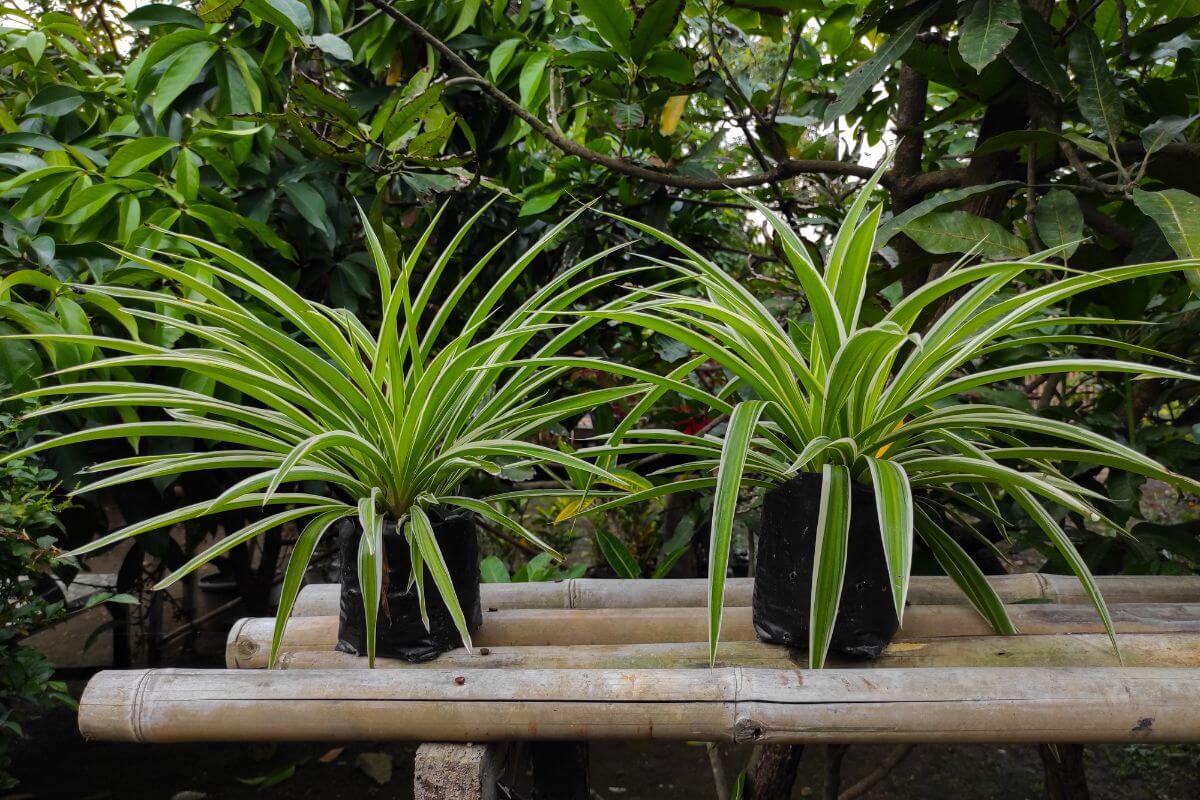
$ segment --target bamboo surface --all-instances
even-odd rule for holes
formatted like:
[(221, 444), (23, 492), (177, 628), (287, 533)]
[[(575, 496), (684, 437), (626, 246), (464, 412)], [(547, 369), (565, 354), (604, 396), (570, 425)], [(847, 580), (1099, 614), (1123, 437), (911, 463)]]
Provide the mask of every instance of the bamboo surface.
[[(483, 624), (472, 638), (476, 647), (533, 646), (570, 646), (702, 642), (707, 640), (707, 615), (701, 607), (699, 608), (518, 609), (484, 612)], [(993, 630), (970, 605), (909, 606), (897, 642), (944, 637), (987, 637)], [(1124, 633), (1200, 633), (1200, 604), (1117, 604), (1108, 607), (1117, 631)], [(1098, 614), (1090, 605), (1058, 604), (1010, 605), (1009, 616), (1022, 634), (1057, 634), (1104, 633)], [(232, 626), (226, 649), (227, 668), (266, 668), (274, 627), (274, 618), (245, 618)], [(281, 643), (280, 654), (308, 651), (332, 651), (337, 640), (337, 617), (298, 617), (290, 620)], [(721, 632), (722, 642), (747, 642), (756, 639), (749, 606), (727, 608)]]
[(595, 669), (482, 670), (428, 668), (411, 670), (303, 670), (266, 673), (236, 670), (137, 670), (100, 672), (88, 685), (79, 707), (80, 730), (89, 739), (141, 742), (367, 740), (456, 741), (658, 739), (783, 743), (956, 742), (1179, 742), (1200, 740), (1200, 670), (1167, 668), (831, 669), (821, 671), (733, 668), (685, 670)]
[[(699, 607), (707, 603), (707, 588), (705, 579), (627, 580), (577, 578), (550, 582), (520, 583), (489, 583), (481, 585), (481, 598), (484, 609), (565, 609)], [(1200, 603), (1200, 575), (1185, 576), (1097, 576), (1097, 583), (1107, 603)], [(1022, 573), (987, 577), (1005, 603), (1038, 601), (1067, 604), (1089, 604), (1090, 600), (1075, 576)], [(965, 605), (967, 600), (951, 579), (940, 576), (913, 576), (908, 598), (912, 605)], [(335, 584), (312, 584), (301, 590), (293, 611), (295, 616), (337, 616), (339, 607), (339, 587)], [(748, 578), (732, 578), (726, 582), (725, 603), (727, 607), (750, 606), (753, 580)]]
[[(868, 670), (925, 667), (1002, 667), (1006, 666), (1081, 667), (1119, 666), (1120, 662), (1106, 634), (1079, 634), (1052, 636), (983, 636), (919, 639), (892, 643), (876, 661), (853, 660), (830, 655), (829, 664)], [(708, 644), (703, 642), (563, 646), (501, 646), (452, 650), (429, 662), (416, 664), (398, 659), (376, 658), (376, 668), (416, 672), (429, 669), (537, 670), (542, 669), (653, 669), (702, 670), (708, 669)], [(1117, 634), (1126, 667), (1200, 667), (1200, 633), (1176, 633), (1168, 634)], [(719, 666), (783, 669), (807, 668), (806, 652), (756, 641), (726, 642), (718, 647), (717, 662)], [(281, 656), (277, 667), (288, 670), (368, 670), (367, 658), (326, 649), (289, 651)]]

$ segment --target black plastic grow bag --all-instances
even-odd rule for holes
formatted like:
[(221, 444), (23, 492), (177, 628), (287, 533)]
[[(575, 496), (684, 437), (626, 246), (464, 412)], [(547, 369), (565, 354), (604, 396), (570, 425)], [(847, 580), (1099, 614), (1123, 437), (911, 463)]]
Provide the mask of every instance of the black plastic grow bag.
[[(822, 479), (819, 473), (802, 473), (765, 494), (757, 547), (753, 596), (753, 620), (757, 636), (763, 641), (801, 648), (808, 647), (813, 568)], [(846, 571), (830, 647), (832, 651), (859, 658), (876, 658), (884, 651), (899, 627), (893, 600), (873, 492), (869, 487), (853, 485)]]
[[(429, 622), (428, 631), (422, 621), (416, 584), (409, 587), (411, 564), (408, 543), (391, 522), (387, 524), (383, 537), (388, 566), (387, 595), (378, 615), (376, 639), (376, 657), (398, 658), (414, 662), (427, 661), (448, 650), (462, 646), (462, 640), (427, 568), (424, 577), (424, 591)], [(435, 507), (430, 513), (433, 529), (449, 571), (456, 594), (463, 611), (469, 631), (474, 632), (481, 624), (479, 556), (475, 522), (470, 516), (441, 514)], [(342, 567), (338, 651), (367, 655), (363, 600), (358, 581), (357, 558), (361, 529), (356, 520), (343, 520), (339, 529)]]

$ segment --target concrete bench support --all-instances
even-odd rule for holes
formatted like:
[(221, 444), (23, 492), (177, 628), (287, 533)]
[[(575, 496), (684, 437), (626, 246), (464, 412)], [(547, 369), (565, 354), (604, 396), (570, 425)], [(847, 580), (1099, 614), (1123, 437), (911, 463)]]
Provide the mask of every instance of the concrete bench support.
[(481, 744), (467, 743), (425, 743), (419, 747), (416, 754), (414, 776), (414, 800), (496, 800), (498, 779), (505, 745), (495, 743)]

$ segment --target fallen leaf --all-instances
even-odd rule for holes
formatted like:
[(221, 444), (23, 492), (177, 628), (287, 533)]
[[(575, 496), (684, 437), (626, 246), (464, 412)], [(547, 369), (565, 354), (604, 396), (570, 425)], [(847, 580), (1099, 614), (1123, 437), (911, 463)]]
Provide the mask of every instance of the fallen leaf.
[(393, 757), (385, 753), (378, 753), (366, 752), (358, 755), (355, 761), (357, 767), (380, 786), (386, 784), (391, 780), (393, 768)]

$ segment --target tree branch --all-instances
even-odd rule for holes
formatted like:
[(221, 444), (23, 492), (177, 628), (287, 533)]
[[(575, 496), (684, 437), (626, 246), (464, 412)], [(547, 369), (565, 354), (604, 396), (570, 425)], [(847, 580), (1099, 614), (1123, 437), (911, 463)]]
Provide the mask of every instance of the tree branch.
[[(807, 159), (788, 159), (777, 163), (774, 167), (755, 174), (730, 176), (711, 179), (684, 175), (647, 167), (624, 158), (617, 158), (594, 151), (559, 133), (488, 80), (443, 42), (411, 18), (387, 4), (386, 0), (369, 0), (371, 4), (418, 36), (510, 113), (524, 121), (545, 140), (566, 154), (576, 156), (620, 174), (675, 188), (697, 190), (715, 190), (753, 187), (785, 180), (803, 175), (826, 175), (868, 178), (876, 171), (870, 166), (838, 161)], [(926, 186), (956, 185), (959, 179), (942, 173), (956, 173), (951, 169), (920, 176), (926, 180), (911, 184), (921, 190), (930, 191)], [(894, 187), (894, 177), (889, 173), (882, 176), (880, 183), (886, 188)]]

